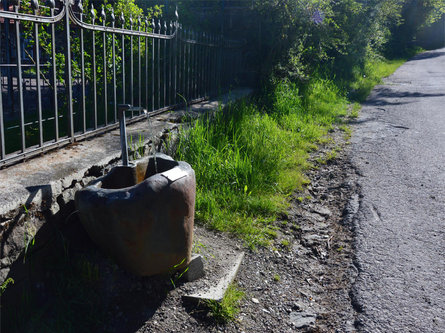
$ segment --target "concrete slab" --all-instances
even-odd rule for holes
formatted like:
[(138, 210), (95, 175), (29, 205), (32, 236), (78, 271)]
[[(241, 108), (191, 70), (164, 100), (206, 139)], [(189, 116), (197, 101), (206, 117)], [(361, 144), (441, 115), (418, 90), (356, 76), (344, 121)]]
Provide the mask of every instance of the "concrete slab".
[(242, 252), (235, 252), (229, 254), (225, 259), (225, 264), (220, 271), (218, 276), (217, 283), (209, 287), (184, 296), (185, 299), (198, 301), (201, 300), (213, 300), (218, 302), (222, 301), (222, 300), (227, 289), (232, 282), (235, 278), (245, 254)]

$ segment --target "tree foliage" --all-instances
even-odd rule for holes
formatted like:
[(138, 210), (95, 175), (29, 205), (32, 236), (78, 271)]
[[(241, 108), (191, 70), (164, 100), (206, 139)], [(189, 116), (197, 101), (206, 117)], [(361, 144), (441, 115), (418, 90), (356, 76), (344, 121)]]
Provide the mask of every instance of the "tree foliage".
[[(253, 0), (243, 9), (246, 13), (242, 18), (242, 22), (233, 22), (233, 11), (229, 14), (231, 1), (214, 0), (211, 7), (206, 7), (207, 15), (212, 7), (214, 18), (208, 21), (214, 22), (215, 31), (222, 31), (221, 26), (225, 24), (221, 16), (231, 16), (230, 25), (238, 25), (238, 30), (230, 37), (230, 31), (224, 30), (227, 37), (244, 38), (248, 43), (248, 48), (251, 55), (250, 63), (254, 63), (264, 79), (272, 76), (289, 78), (295, 81), (306, 81), (315, 73), (328, 73), (338, 78), (349, 78), (357, 68), (362, 68), (370, 57), (383, 53), (390, 54), (395, 50), (406, 53), (417, 31), (422, 27), (439, 19), (444, 12), (445, 0), (292, 0)], [(193, 11), (197, 11), (195, 1), (179, 3), (185, 8), (188, 20), (193, 21)], [(199, 13), (195, 13), (195, 22), (200, 22)]]

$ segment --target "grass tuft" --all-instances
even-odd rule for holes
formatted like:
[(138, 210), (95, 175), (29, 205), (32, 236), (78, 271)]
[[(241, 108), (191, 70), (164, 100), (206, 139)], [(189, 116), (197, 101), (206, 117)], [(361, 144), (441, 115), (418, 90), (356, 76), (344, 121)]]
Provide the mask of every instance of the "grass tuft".
[(238, 288), (235, 284), (231, 284), (228, 288), (221, 302), (213, 301), (206, 301), (206, 304), (209, 309), (209, 313), (216, 322), (221, 323), (226, 323), (235, 319), (239, 312), (239, 306), (241, 301), (245, 294), (243, 291)]

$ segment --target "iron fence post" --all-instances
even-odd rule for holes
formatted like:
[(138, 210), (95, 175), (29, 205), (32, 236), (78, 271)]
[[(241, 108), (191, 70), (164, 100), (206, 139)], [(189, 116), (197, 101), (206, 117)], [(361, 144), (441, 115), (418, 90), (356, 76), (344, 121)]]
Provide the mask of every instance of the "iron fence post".
[[(97, 112), (97, 92), (96, 63), (95, 41), (95, 32), (96, 31), (92, 30), (92, 50), (93, 56), (92, 54), (93, 76), (93, 99), (94, 121), (94, 129), (97, 129), (98, 125)], [(92, 23), (94, 26), (96, 15), (96, 14), (93, 3), (92, 5), (91, 3), (91, 9)], [(70, 0), (65, 0), (68, 1)]]
[(71, 60), (71, 52), (70, 29), (70, 21), (68, 13), (69, 12), (70, 0), (65, 0), (66, 20), (65, 19), (66, 24), (65, 29), (66, 27), (66, 52), (65, 56), (66, 62), (66, 80), (65, 78), (66, 83), (67, 95), (66, 93), (68, 112), (68, 125), (69, 129), (68, 134), (71, 142), (74, 142), (74, 131), (73, 108), (73, 104), (72, 83)]
[[(83, 29), (80, 29), (80, 35), (81, 69), (82, 94), (82, 117), (83, 133), (86, 133), (87, 129), (86, 120), (86, 96), (85, 73), (85, 66), (84, 43), (84, 36)], [(55, 37), (54, 24), (52, 25), (53, 45), (53, 57), (54, 61), (53, 65), (54, 69), (53, 74), (54, 72), (54, 79), (53, 77), (55, 94), (54, 104), (56, 105), (55, 109), (55, 116), (57, 120), (57, 105), (56, 84), (56, 78), (55, 73), (56, 75), (55, 64)], [(80, 12), (80, 20), (83, 21), (83, 6), (80, 0), (78, 5)], [(52, 0), (52, 2), (55, 7), (55, 2), (56, 1)], [(55, 9), (52, 9), (52, 17)], [(56, 122), (56, 127), (58, 127), (57, 121)], [(58, 129), (55, 130), (58, 131)]]
[[(21, 50), (20, 31), (19, 20), (15, 20), (16, 39), (17, 47), (17, 57), (16, 55), (17, 61), (17, 82), (19, 93), (20, 120), (21, 140), (21, 148), (23, 154), (26, 149), (25, 135), (24, 114), (23, 90), (22, 70), (21, 57)], [(18, 14), (19, 7), (17, 4), (15, 7), (15, 10)]]
[[(107, 61), (106, 34), (104, 30), (103, 35), (103, 79), (104, 89), (103, 93), (104, 101), (104, 118), (105, 126), (108, 125), (108, 110), (107, 81)], [(102, 5), (101, 15), (103, 27), (107, 26), (106, 25), (106, 15), (104, 6)]]

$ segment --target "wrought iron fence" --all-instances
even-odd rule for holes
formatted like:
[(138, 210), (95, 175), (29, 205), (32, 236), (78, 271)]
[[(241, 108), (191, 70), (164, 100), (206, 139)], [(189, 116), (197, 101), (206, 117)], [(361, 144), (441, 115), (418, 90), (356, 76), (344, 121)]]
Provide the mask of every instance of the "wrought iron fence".
[(24, 0), (31, 2), (20, 4), (20, 0), (3, 0), (3, 9), (0, 14), (0, 167), (4, 166), (114, 128), (118, 126), (117, 105), (123, 103), (135, 106), (128, 122), (140, 120), (147, 113), (155, 114), (188, 103), (204, 100), (236, 83), (243, 67), (242, 42), (226, 40), (220, 36), (183, 28), (175, 11), (175, 21), (156, 19), (124, 17), (121, 12), (118, 19), (113, 11), (102, 7), (99, 14), (93, 7), (88, 11), (84, 9), (81, 0), (74, 3), (70, 0), (49, 0), (48, 6), (41, 5), (38, 0)]

